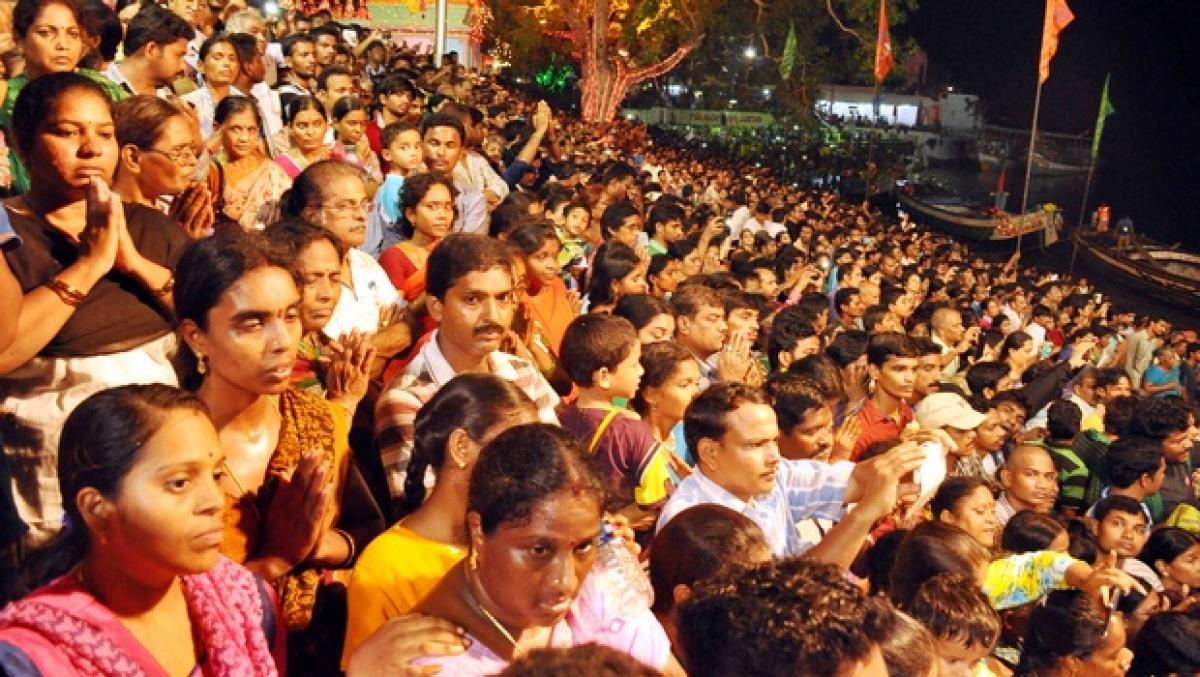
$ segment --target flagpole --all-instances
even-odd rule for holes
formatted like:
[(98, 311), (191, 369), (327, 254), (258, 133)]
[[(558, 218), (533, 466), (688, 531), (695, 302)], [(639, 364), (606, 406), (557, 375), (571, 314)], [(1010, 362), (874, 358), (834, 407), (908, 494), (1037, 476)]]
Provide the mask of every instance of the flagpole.
[[(1042, 90), (1042, 84), (1040, 76), (1036, 93), (1027, 157), (1025, 178), (1020, 212), (1019, 215), (1024, 215), (1027, 209), (1033, 165), (1033, 158), (1037, 132), (1038, 119), (1040, 108), (1040, 101)], [(1017, 242), (1017, 251), (1020, 251), (1023, 232), (1019, 232)]]
[(1090, 185), (1093, 179), (1095, 164), (1095, 157), (1091, 156), (1089, 163), (1089, 167), (1083, 195), (1083, 201), (1081, 208), (1077, 226), (1074, 232), (1072, 252), (1068, 274), (1073, 277), (1074, 273), (1076, 259), (1083, 226), (1090, 189)]

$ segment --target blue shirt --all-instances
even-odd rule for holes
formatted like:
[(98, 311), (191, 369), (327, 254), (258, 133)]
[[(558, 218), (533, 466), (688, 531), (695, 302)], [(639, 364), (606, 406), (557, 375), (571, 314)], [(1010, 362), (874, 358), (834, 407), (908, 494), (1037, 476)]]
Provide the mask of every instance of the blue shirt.
[(400, 217), (400, 192), (404, 183), (404, 177), (390, 172), (374, 195), (372, 208), (369, 215), (367, 229), (363, 244), (357, 248), (377, 259), (387, 248), (399, 242), (401, 238), (394, 228)]
[(1170, 384), (1175, 384), (1174, 388), (1155, 393), (1152, 397), (1165, 397), (1171, 395), (1180, 396), (1180, 390), (1179, 386), (1180, 374), (1179, 365), (1177, 364), (1169, 370), (1163, 370), (1159, 364), (1155, 363), (1146, 370), (1143, 376), (1143, 383), (1158, 386)]
[(816, 544), (800, 537), (797, 525), (811, 518), (839, 520), (845, 513), (844, 501), (848, 483), (854, 464), (846, 461), (831, 464), (808, 460), (785, 460), (780, 460), (773, 489), (767, 494), (743, 501), (704, 475), (699, 465), (676, 489), (663, 508), (656, 526), (656, 532), (683, 510), (699, 504), (715, 504), (730, 508), (748, 517), (760, 527), (774, 557), (801, 555)]

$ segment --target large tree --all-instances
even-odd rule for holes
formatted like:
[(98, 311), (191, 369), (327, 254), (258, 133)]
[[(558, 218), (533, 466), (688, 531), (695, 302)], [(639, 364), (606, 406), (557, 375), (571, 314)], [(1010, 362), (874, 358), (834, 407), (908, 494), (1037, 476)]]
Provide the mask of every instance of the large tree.
[[(544, 65), (551, 51), (573, 59), (580, 65), (580, 111), (585, 121), (608, 122), (615, 116), (623, 100), (635, 85), (667, 74), (683, 62), (680, 76), (695, 87), (721, 92), (727, 102), (741, 91), (769, 88), (778, 103), (795, 112), (811, 108), (813, 94), (818, 83), (860, 80), (870, 72), (879, 0), (603, 0), (488, 0), (493, 10), (492, 36), (509, 47), (510, 60), (521, 70), (532, 71)], [(895, 26), (918, 0), (887, 0), (889, 21)], [(787, 79), (779, 73), (788, 31), (794, 25), (797, 47), (786, 56), (793, 66)], [(744, 58), (746, 46), (754, 46), (754, 58)], [(901, 64), (903, 47), (896, 39), (898, 56)]]
[(581, 115), (587, 121), (604, 122), (612, 120), (626, 94), (634, 85), (665, 74), (676, 66), (703, 41), (705, 27), (725, 0), (496, 0), (489, 0), (496, 18), (492, 26), (495, 37), (510, 46), (513, 63), (529, 66), (543, 60), (548, 52), (560, 51), (577, 60), (580, 66)]

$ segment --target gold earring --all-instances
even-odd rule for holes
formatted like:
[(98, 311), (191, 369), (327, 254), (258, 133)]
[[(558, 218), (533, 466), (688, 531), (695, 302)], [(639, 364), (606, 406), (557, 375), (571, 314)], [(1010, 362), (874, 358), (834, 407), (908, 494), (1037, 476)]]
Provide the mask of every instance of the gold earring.
[(197, 363), (196, 368), (198, 373), (202, 376), (206, 374), (208, 370), (207, 359), (203, 354), (198, 354), (196, 357)]
[(468, 559), (468, 565), (469, 569), (473, 572), (478, 570), (478, 551), (473, 549), (472, 550)]

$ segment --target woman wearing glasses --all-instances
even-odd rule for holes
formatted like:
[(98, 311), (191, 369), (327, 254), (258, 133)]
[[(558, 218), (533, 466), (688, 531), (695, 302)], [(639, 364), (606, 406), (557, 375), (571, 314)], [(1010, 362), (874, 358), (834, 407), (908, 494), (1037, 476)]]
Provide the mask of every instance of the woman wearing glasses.
[(265, 150), (261, 133), (262, 125), (258, 110), (252, 99), (242, 96), (228, 96), (216, 107), (215, 122), (222, 142), (215, 158), (222, 171), (223, 185), (224, 214), (248, 231), (260, 230), (277, 219), (280, 199), (293, 182), (285, 171), (268, 156)]
[(336, 236), (345, 252), (340, 279), (342, 290), (333, 314), (323, 331), (326, 336), (335, 340), (352, 331), (372, 334), (372, 344), (381, 356), (389, 357), (406, 348), (411, 342), (411, 332), (405, 322), (398, 322), (403, 300), (378, 262), (368, 254), (358, 249), (365, 240), (368, 211), (371, 205), (362, 173), (357, 167), (335, 160), (324, 160), (313, 164), (297, 176), (292, 188), (282, 199), (282, 209), (285, 216), (298, 217), (327, 229)]
[(112, 189), (119, 194), (123, 202), (140, 204), (165, 212), (180, 224), (191, 238), (201, 238), (211, 233), (215, 219), (213, 193), (209, 185), (194, 180), (198, 164), (196, 127), (192, 116), (177, 104), (152, 96), (132, 96), (114, 106), (115, 131), (119, 148), (118, 162)]

